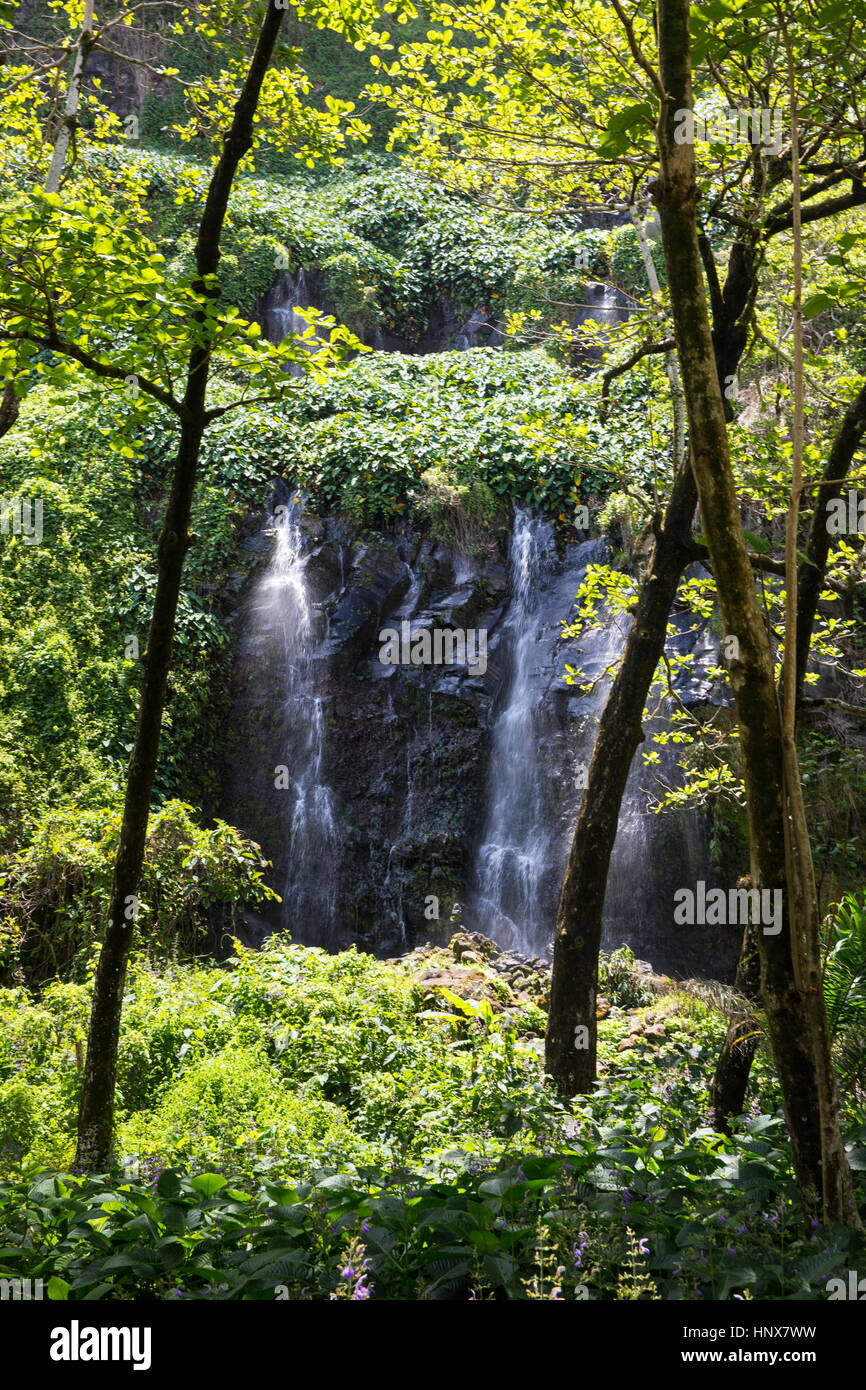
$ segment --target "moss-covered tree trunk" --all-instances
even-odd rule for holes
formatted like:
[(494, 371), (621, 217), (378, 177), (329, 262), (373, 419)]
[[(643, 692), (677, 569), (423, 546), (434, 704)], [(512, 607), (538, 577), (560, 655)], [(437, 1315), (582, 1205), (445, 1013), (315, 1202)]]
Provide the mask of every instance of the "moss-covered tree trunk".
[(737, 638), (739, 654), (730, 667), (742, 752), (753, 881), (756, 887), (782, 890), (784, 909), (779, 931), (757, 930), (762, 996), (785, 1108), (795, 1171), (805, 1212), (831, 1221), (859, 1225), (850, 1172), (839, 1129), (819, 970), (816, 913), (805, 889), (807, 868), (798, 857), (797, 831), (802, 819), (801, 791), (785, 748), (770, 639), (757, 598), (741, 521), (730, 457), (724, 408), (713, 352), (696, 224), (697, 189), (693, 146), (675, 142), (675, 111), (692, 107), (688, 0), (660, 0), (658, 11), (660, 73), (663, 93), (657, 131), (661, 171), (654, 192), (660, 215), (679, 361), (686, 395), (692, 463), (726, 633)]
[[(832, 539), (827, 524), (829, 502), (844, 495), (847, 475), (866, 431), (866, 389), (864, 385), (847, 408), (824, 466), (821, 483), (814, 495), (807, 539), (798, 566), (796, 639), (796, 691), (798, 702), (802, 699), (820, 593), (824, 584)], [(754, 1027), (745, 1018), (732, 1020), (718, 1061), (712, 1088), (712, 1105), (715, 1126), (724, 1132), (729, 1132), (731, 1117), (743, 1113), (751, 1066), (759, 1040)], [(744, 939), (736, 980), (736, 990), (748, 999), (759, 999), (760, 977), (755, 948)]]
[[(181, 433), (158, 549), (157, 583), (147, 645), (136, 730), (127, 772), (124, 810), (115, 862), (108, 923), (95, 980), (79, 1115), (76, 1166), (79, 1170), (105, 1169), (111, 1160), (118, 1043), (127, 965), (133, 938), (142, 867), (184, 560), (189, 544), (189, 523), (201, 443), (206, 425), (206, 395), (210, 364), (209, 331), (204, 306), (195, 318), (181, 415)], [(269, 0), (251, 61), (208, 190), (196, 243), (197, 292), (204, 300), (214, 297), (222, 231), (231, 190), (239, 163), (251, 147), (254, 120), (265, 75), (272, 59), (284, 12)]]

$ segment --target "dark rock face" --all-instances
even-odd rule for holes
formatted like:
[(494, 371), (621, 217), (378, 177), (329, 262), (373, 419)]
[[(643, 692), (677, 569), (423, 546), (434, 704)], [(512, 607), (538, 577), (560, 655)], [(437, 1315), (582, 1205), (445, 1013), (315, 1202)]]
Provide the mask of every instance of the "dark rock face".
[[(351, 940), (387, 955), (445, 929), (465, 883), (480, 809), (490, 696), (485, 682), (465, 666), (412, 666), (380, 662), (380, 630), (410, 621), (414, 629), (452, 624), (495, 628), (505, 599), (505, 570), (494, 539), (489, 555), (474, 563), (471, 583), (463, 579), (467, 561), (444, 545), (403, 530), (387, 536), (357, 536), (338, 523), (306, 519), (303, 524), (310, 540), (303, 575), (321, 618), (321, 636), (313, 654), (324, 715), (324, 777), (334, 796), (340, 830), (337, 946)], [(255, 547), (252, 572), (241, 599), (226, 744), (224, 794), (220, 812), (258, 840), (275, 867), (271, 880), (278, 891), (286, 875), (289, 830), (274, 782), (274, 768), (282, 762), (278, 729), (283, 655), (273, 633), (253, 619), (265, 556)], [(278, 908), (267, 914), (271, 926), (286, 925)], [(304, 940), (304, 923), (294, 923), (294, 935)]]
[[(172, 89), (171, 81), (159, 76), (155, 70), (161, 65), (172, 66), (170, 47), (164, 43), (161, 32), (145, 32), (140, 25), (128, 26), (122, 24), (113, 26), (108, 43), (112, 53), (98, 47), (89, 52), (85, 75), (85, 87), (91, 90), (98, 81), (100, 100), (122, 119), (131, 115), (140, 116), (143, 105), (149, 95), (163, 100)], [(45, 0), (20, 0), (16, 15), (16, 24), (23, 32), (41, 35), (41, 39), (57, 45), (68, 42), (67, 26), (51, 14)], [(106, 17), (97, 13), (97, 30), (101, 19)]]
[[(230, 710), (225, 727), (224, 791), (218, 813), (257, 840), (274, 866), (270, 881), (286, 900), (249, 924), (250, 935), (287, 927), (296, 938), (338, 948), (352, 942), (387, 957), (427, 941), (446, 941), (460, 923), (495, 935), (497, 926), (478, 912), (479, 851), (499, 782), (490, 751), (500, 746), (494, 734), (514, 686), (516, 589), (506, 530), (490, 534), (484, 555), (471, 557), (404, 524), (382, 534), (358, 534), (337, 520), (304, 517), (302, 577), (313, 610), (309, 668), (321, 719), (320, 771), (337, 828), (337, 842), (321, 862), (322, 888), (336, 903), (332, 932), (324, 942), (293, 909), (290, 874), (293, 828), (284, 793), (275, 789), (274, 768), (286, 763), (285, 634), (262, 620), (261, 585), (272, 564), (273, 520), (247, 542), (250, 570), (239, 599)], [(579, 768), (588, 763), (608, 683), (603, 680), (590, 692), (563, 680), (565, 662), (600, 677), (622, 649), (626, 628), (610, 622), (582, 634), (578, 644), (565, 645), (560, 636), (586, 566), (605, 557), (605, 542), (597, 540), (569, 547), (563, 556), (548, 546), (531, 612), (531, 641), (523, 644), (524, 696), (538, 711), (525, 752), (548, 838), (537, 880), (536, 934), (519, 949), (541, 957), (551, 939), (558, 891), (582, 793)], [(666, 974), (731, 976), (738, 944), (736, 929), (674, 926), (673, 893), (701, 878), (713, 884), (704, 825), (696, 814), (647, 815), (651, 777), (638, 759), (629, 782), (607, 896), (606, 948), (625, 943)], [(466, 662), (413, 665), (384, 650), (384, 630), (413, 635), (458, 627), (487, 634), (486, 671)], [(685, 630), (676, 639), (683, 649), (717, 655), (705, 632)], [(697, 661), (690, 670), (691, 698), (711, 695)], [(673, 748), (660, 769), (666, 780), (676, 776)], [(280, 483), (270, 508), (289, 495)], [(500, 942), (515, 945), (501, 928)]]

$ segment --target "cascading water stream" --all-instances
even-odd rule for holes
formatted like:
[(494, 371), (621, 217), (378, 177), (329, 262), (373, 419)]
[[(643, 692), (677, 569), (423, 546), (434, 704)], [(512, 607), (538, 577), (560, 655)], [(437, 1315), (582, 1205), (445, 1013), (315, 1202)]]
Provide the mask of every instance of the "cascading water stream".
[[(575, 619), (575, 598), (588, 566), (610, 558), (604, 539), (586, 540), (557, 553), (551, 523), (516, 510), (507, 583), (499, 553), (473, 557), (408, 529), (396, 537), (349, 537), (341, 518), (300, 519), (294, 510), (281, 517), (268, 570), (246, 593), (238, 635), (226, 745), (223, 815), (252, 835), (274, 867), (270, 881), (286, 901), (245, 916), (253, 940), (282, 927), (304, 942), (339, 949), (353, 938), (393, 952), (429, 935), (426, 905), (431, 886), (465, 905), (465, 923), (528, 955), (542, 952), (551, 942), (559, 892), (600, 716), (610, 686), (605, 674), (620, 656), (630, 620), (608, 612), (583, 628), (571, 652), (562, 643), (562, 621)], [(674, 888), (711, 873), (705, 828), (697, 811), (651, 816), (647, 803), (658, 773), (671, 785), (677, 782), (676, 747), (662, 744), (653, 772), (637, 756), (625, 792), (605, 905), (605, 938), (609, 947), (625, 942), (665, 970), (699, 969), (731, 953), (695, 930), (686, 937), (673, 929), (670, 908)], [(381, 624), (461, 623), (489, 614), (491, 667), (488, 678), (458, 670), (385, 669), (375, 655)], [(576, 339), (575, 360), (596, 361), (610, 327), (630, 316), (634, 303), (610, 285), (590, 280), (570, 321)], [(315, 275), (281, 272), (261, 304), (261, 318), (271, 343), (306, 330), (301, 313), (321, 293)], [(464, 324), (443, 313), (438, 347), (500, 345), (487, 310), (479, 305)], [(678, 651), (695, 655), (686, 702), (716, 699), (707, 671), (716, 664), (713, 643), (683, 634)], [(576, 687), (562, 677), (566, 661), (586, 671), (591, 688)], [(480, 842), (470, 875), (466, 873), (465, 845), (481, 826)], [(578, 330), (591, 319), (597, 332), (581, 343)], [(248, 546), (259, 552), (268, 541), (260, 534)], [(283, 765), (285, 782), (274, 781), (274, 764)]]
[(532, 675), (536, 640), (534, 617), (543, 566), (552, 546), (552, 527), (520, 510), (516, 513), (510, 549), (512, 597), (502, 637), (509, 654), (510, 672), (492, 734), (486, 801), (486, 817), (476, 861), (476, 887), (471, 912), (474, 927), (493, 936), (509, 947), (527, 950), (542, 930), (539, 884), (549, 865), (552, 827), (538, 765), (537, 697)]
[[(561, 644), (561, 620), (575, 614), (572, 605), (589, 566), (607, 558), (604, 541), (587, 541), (574, 548), (565, 564), (557, 561), (551, 524), (517, 510), (510, 547), (510, 603), (500, 639), (506, 674), (492, 725), (482, 838), (475, 858), (474, 893), (470, 898), (469, 925), (495, 938), (503, 946), (534, 956), (552, 943), (556, 905), (601, 714), (610, 690), (609, 675), (621, 656), (631, 618), (604, 612), (577, 639), (577, 652), (570, 652)], [(705, 837), (694, 813), (669, 813), (656, 818), (648, 808), (649, 794), (659, 777), (672, 786), (679, 780), (675, 746), (668, 744), (658, 749), (659, 767), (650, 771), (638, 755), (632, 767), (623, 799), (605, 902), (605, 940), (609, 949), (624, 942), (663, 961), (670, 946), (667, 918), (674, 885), (690, 882), (707, 862)], [(560, 677), (567, 661), (581, 668), (588, 686), (565, 686)], [(557, 715), (557, 702), (565, 701), (569, 713)], [(666, 722), (664, 709), (657, 716), (662, 728)]]
[(305, 581), (304, 536), (297, 507), (284, 509), (277, 519), (273, 557), (258, 589), (251, 619), (270, 631), (281, 653), (282, 706), (279, 712), (275, 784), (278, 796), (285, 799), (281, 820), (288, 847), (280, 892), (282, 896), (281, 926), (309, 944), (330, 944), (334, 933), (339, 840), (333, 794), (324, 777), (325, 721), (324, 702), (317, 690), (317, 668), (314, 654), (318, 641), (318, 618)]
[[(313, 307), (304, 269), (300, 268), (293, 276), (282, 270), (271, 289), (265, 297), (262, 310), (266, 338), (278, 347), (288, 335), (302, 336), (308, 331), (310, 325), (300, 311)], [(289, 374), (299, 376), (304, 373), (301, 363), (291, 363), (287, 369)], [(308, 340), (310, 352), (314, 351), (317, 345), (315, 339)]]

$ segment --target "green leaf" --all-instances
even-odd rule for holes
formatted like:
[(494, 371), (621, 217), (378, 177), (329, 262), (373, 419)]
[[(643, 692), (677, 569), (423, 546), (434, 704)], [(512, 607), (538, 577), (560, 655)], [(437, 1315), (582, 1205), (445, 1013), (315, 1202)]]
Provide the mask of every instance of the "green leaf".
[(178, 1175), (170, 1169), (166, 1169), (161, 1174), (157, 1184), (157, 1191), (159, 1196), (166, 1198), (171, 1198), (176, 1197), (180, 1193), (181, 1187), (180, 1181)]
[(803, 314), (806, 319), (811, 318), (834, 307), (835, 301), (825, 293), (819, 292), (808, 297), (803, 304)]
[(227, 1185), (227, 1179), (219, 1174), (208, 1173), (193, 1177), (190, 1185), (198, 1192), (207, 1197), (211, 1197), (222, 1188)]
[(749, 531), (743, 530), (744, 537), (755, 553), (764, 553), (769, 552), (772, 548), (771, 542), (765, 538), (759, 536)]

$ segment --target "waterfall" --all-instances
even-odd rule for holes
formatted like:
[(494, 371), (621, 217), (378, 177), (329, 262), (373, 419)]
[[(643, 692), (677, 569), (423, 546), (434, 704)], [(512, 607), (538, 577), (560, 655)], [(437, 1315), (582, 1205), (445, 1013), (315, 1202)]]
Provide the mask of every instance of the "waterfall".
[[(595, 623), (582, 631), (571, 651), (561, 641), (561, 621), (574, 619), (574, 601), (589, 566), (607, 559), (605, 541), (589, 540), (570, 549), (564, 562), (556, 559), (551, 524), (517, 510), (511, 539), (509, 567), (510, 602), (495, 655), (504, 677), (494, 709), (480, 843), (475, 857), (474, 886), (466, 916), (469, 925), (495, 938), (502, 945), (531, 956), (543, 952), (552, 941), (557, 902), (601, 714), (609, 693), (611, 671), (621, 656), (631, 622), (628, 616), (601, 612)], [(623, 799), (604, 907), (604, 943), (607, 950), (626, 943), (664, 968), (673, 960), (694, 960), (696, 968), (718, 948), (699, 936), (672, 943), (673, 888), (708, 873), (708, 848), (700, 818), (691, 810), (652, 815), (647, 804), (660, 782), (675, 786), (679, 779), (676, 745), (659, 747), (659, 767), (647, 768), (638, 754), (632, 766)], [(588, 685), (567, 685), (561, 677), (566, 662), (581, 669)], [(647, 734), (667, 726), (665, 707), (645, 724)]]
[[(278, 346), (289, 334), (302, 335), (309, 327), (308, 321), (297, 311), (313, 307), (304, 269), (300, 268), (293, 276), (282, 270), (263, 300), (261, 309), (265, 335), (270, 342)], [(292, 363), (288, 369), (291, 375), (300, 375), (304, 372), (300, 363)], [(315, 350), (316, 343), (313, 339), (310, 351)]]
[(580, 307), (574, 319), (574, 325), (591, 320), (603, 325), (614, 325), (628, 319), (633, 302), (616, 287), (597, 281), (591, 281), (586, 284), (584, 291), (585, 304)]
[(278, 744), (275, 780), (285, 851), (280, 859), (284, 867), (278, 889), (283, 899), (279, 925), (307, 944), (330, 944), (334, 934), (339, 840), (333, 794), (324, 776), (325, 714), (323, 697), (317, 693), (318, 616), (309, 593), (305, 573), (304, 537), (297, 505), (278, 514), (272, 559), (255, 595), (250, 620), (276, 644), (280, 675), (280, 707), (276, 721)]
[(542, 922), (543, 907), (539, 887), (549, 866), (552, 828), (538, 756), (539, 731), (537, 693), (533, 673), (537, 636), (534, 618), (543, 569), (552, 549), (552, 527), (520, 510), (515, 517), (510, 548), (511, 601), (502, 636), (510, 668), (492, 734), (486, 800), (486, 816), (476, 860), (476, 886), (471, 911), (474, 927), (495, 937), (509, 947), (530, 951), (547, 923)]
[[(507, 561), (383, 542), (377, 551), (366, 537), (347, 544), (341, 524), (300, 516), (297, 506), (277, 509), (276, 522), (248, 543), (254, 554), (269, 548), (269, 559), (243, 600), (232, 680), (232, 708), (226, 729), (224, 791), (219, 813), (254, 838), (273, 867), (268, 882), (285, 900), (244, 918), (252, 940), (283, 928), (304, 943), (340, 950), (353, 939), (389, 955), (430, 936), (424, 905), (430, 892), (463, 904), (463, 923), (526, 955), (541, 955), (551, 943), (557, 903), (601, 714), (632, 618), (602, 611), (565, 643), (561, 626), (577, 619), (576, 598), (590, 566), (610, 561), (609, 545), (599, 538), (571, 544), (558, 554), (550, 521), (516, 510)], [(714, 877), (700, 811), (649, 813), (648, 803), (661, 784), (678, 785), (677, 744), (656, 745), (660, 762), (649, 767), (638, 752), (628, 780), (608, 882), (604, 919), (605, 949), (625, 943), (658, 968), (678, 975), (710, 972), (729, 979), (737, 947), (711, 927), (682, 930), (672, 922), (675, 889)], [(450, 614), (461, 624), (477, 613), (488, 630), (489, 665), (485, 676), (408, 667), (386, 672), (374, 655), (382, 622), (426, 623), (432, 614)], [(676, 689), (687, 703), (710, 698), (707, 670), (715, 664), (715, 645), (690, 623), (671, 640), (677, 651), (694, 654)], [(663, 704), (644, 728), (666, 727), (671, 709)], [(566, 663), (586, 673), (587, 684), (565, 680)]]

